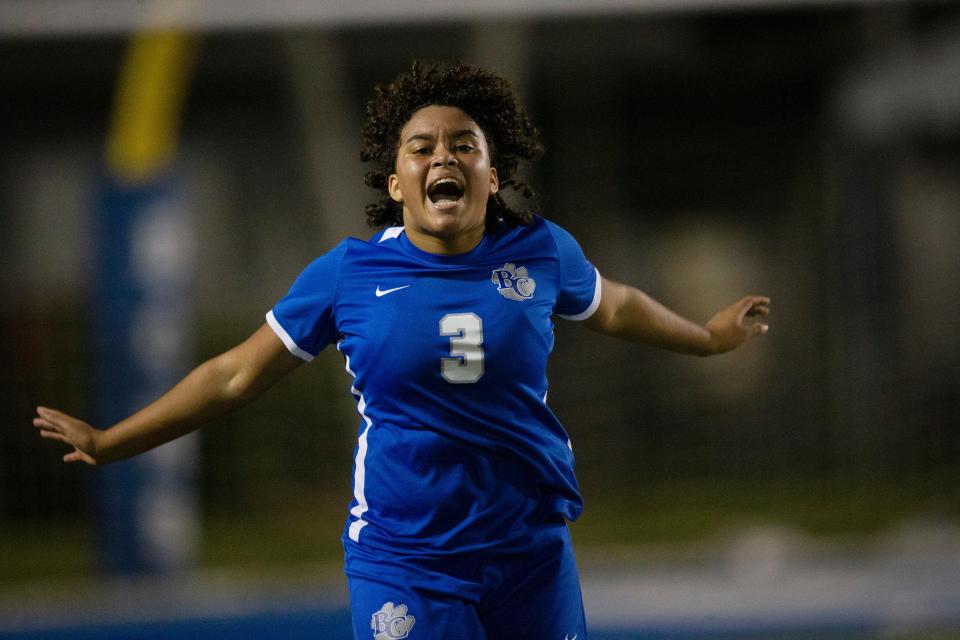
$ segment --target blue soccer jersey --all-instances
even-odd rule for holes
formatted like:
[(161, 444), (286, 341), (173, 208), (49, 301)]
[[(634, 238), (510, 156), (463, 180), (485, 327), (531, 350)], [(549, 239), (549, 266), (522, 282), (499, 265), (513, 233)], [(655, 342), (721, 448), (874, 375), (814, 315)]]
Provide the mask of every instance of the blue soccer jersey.
[(352, 501), (344, 541), (390, 552), (440, 554), (484, 549), (523, 535), (525, 527), (559, 515), (574, 521), (582, 509), (568, 436), (547, 405), (547, 358), (553, 348), (553, 315), (582, 321), (596, 311), (601, 295), (600, 276), (573, 238), (560, 227), (537, 216), (532, 224), (488, 231), (478, 246), (463, 255), (445, 256), (423, 252), (408, 240), (401, 227), (388, 228), (366, 241), (349, 238), (309, 265), (266, 317), (269, 324), (292, 353), (309, 361), (331, 342), (344, 354), (361, 420), (355, 458)]

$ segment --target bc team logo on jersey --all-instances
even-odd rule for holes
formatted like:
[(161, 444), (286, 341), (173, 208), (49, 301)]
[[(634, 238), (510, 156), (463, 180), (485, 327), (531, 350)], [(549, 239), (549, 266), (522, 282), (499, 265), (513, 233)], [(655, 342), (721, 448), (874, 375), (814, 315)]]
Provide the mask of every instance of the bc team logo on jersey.
[(415, 617), (408, 614), (408, 609), (405, 604), (395, 605), (391, 602), (387, 602), (377, 612), (372, 615), (370, 627), (373, 631), (374, 640), (401, 640), (407, 638), (415, 623)]
[(519, 301), (527, 300), (533, 297), (536, 286), (536, 282), (529, 274), (527, 269), (522, 266), (518, 267), (512, 263), (506, 263), (503, 267), (492, 271), (491, 281), (497, 286), (499, 293), (508, 299)]

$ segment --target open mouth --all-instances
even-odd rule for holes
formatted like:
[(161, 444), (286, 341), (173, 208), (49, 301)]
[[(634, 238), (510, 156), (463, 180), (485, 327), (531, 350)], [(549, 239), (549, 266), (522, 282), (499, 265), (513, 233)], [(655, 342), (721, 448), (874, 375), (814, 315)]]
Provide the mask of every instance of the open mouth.
[(455, 178), (451, 177), (445, 177), (437, 180), (430, 184), (427, 190), (427, 195), (431, 202), (439, 208), (449, 208), (453, 206), (463, 197), (465, 190), (461, 182)]

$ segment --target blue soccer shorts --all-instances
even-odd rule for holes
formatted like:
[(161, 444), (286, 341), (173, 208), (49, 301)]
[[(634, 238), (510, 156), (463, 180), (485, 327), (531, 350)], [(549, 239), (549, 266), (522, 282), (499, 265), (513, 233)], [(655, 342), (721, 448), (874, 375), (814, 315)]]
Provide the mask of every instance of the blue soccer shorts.
[(351, 542), (347, 542), (346, 557), (354, 636), (357, 640), (587, 640), (580, 585), (569, 533), (565, 523), (546, 523), (533, 528), (520, 544), (511, 544), (510, 548), (441, 557), (374, 554)]

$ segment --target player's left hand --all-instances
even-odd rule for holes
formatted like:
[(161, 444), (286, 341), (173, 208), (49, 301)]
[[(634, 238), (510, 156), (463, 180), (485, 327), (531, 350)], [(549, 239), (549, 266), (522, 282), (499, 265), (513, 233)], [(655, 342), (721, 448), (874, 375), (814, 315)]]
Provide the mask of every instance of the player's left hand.
[(710, 347), (713, 354), (723, 353), (735, 349), (752, 337), (766, 334), (770, 328), (765, 322), (747, 323), (746, 319), (759, 316), (764, 317), (769, 314), (770, 298), (761, 296), (748, 296), (735, 303), (721, 310), (705, 325), (710, 334)]

